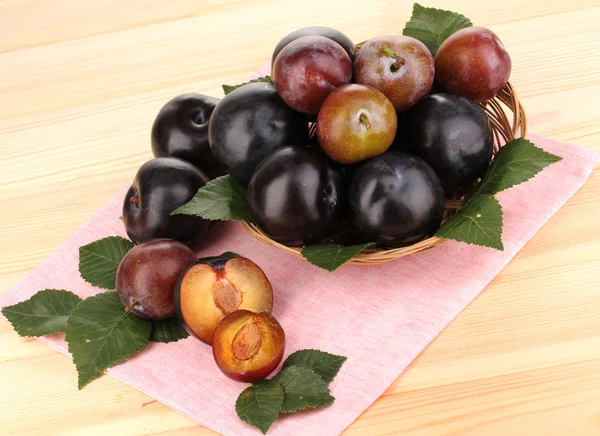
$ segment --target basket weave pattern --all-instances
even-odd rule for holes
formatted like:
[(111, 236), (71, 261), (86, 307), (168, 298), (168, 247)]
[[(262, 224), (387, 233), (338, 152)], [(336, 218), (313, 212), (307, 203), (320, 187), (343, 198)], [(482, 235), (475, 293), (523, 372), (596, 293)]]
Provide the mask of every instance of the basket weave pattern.
[[(488, 115), (494, 136), (494, 154), (506, 143), (518, 137), (525, 137), (527, 132), (527, 123), (524, 108), (518, 99), (515, 90), (508, 82), (498, 95), (493, 99), (483, 102), (482, 105)], [(365, 250), (351, 259), (348, 263), (364, 265), (385, 263), (407, 255), (424, 251), (435, 247), (443, 243), (445, 239), (433, 236), (409, 246), (386, 250), (375, 248)], [(302, 247), (289, 247), (272, 240), (255, 224), (244, 222), (247, 231), (256, 239), (285, 251), (298, 257), (302, 257)], [(450, 216), (454, 214), (461, 208), (463, 193), (456, 193), (453, 199), (446, 200), (445, 207), (444, 221)]]

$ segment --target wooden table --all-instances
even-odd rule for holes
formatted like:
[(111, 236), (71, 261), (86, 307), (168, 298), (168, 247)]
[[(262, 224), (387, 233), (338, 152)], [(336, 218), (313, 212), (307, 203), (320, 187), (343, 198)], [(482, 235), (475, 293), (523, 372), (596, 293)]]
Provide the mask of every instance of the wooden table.
[[(306, 0), (301, 2), (277, 0), (103, 0), (2, 0), (0, 8), (0, 293), (17, 283), (132, 177), (139, 165), (151, 157), (149, 142), (150, 125), (162, 104), (175, 95), (190, 91), (222, 96), (220, 85), (241, 83), (267, 59), (278, 39), (292, 30), (311, 25), (327, 25), (344, 31), (357, 42), (379, 34), (400, 33), (410, 14), (410, 2), (370, 0)], [(346, 435), (599, 435), (600, 427), (600, 171), (596, 170), (587, 184), (554, 216), (484, 291), (410, 366), (376, 403), (348, 428)], [(600, 150), (600, 0), (527, 0), (439, 0), (427, 4), (463, 12), (477, 24), (490, 27), (499, 34), (513, 58), (512, 80), (528, 112), (530, 131)], [(107, 376), (77, 392), (75, 369), (69, 360), (33, 339), (21, 339), (5, 320), (0, 321), (0, 434), (5, 435), (206, 435), (212, 433), (134, 389)]]

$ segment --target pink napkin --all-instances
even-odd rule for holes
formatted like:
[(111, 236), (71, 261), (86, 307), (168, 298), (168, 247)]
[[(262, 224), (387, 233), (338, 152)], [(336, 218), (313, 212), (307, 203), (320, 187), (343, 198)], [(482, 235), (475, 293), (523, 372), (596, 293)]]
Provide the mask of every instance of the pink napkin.
[[(343, 266), (334, 273), (327, 272), (253, 239), (239, 223), (224, 224), (208, 248), (198, 252), (200, 256), (216, 255), (226, 251), (234, 251), (250, 258), (263, 268), (273, 285), (275, 296), (274, 315), (284, 327), (287, 338), (286, 356), (296, 350), (314, 348), (349, 357), (330, 387), (336, 401), (331, 407), (284, 417), (277, 420), (268, 432), (273, 435), (338, 435), (383, 393), (386, 389), (443, 328), (470, 303), (534, 234), (585, 182), (599, 161), (599, 155), (588, 149), (533, 136), (531, 140), (548, 151), (563, 157), (562, 161), (549, 167), (528, 183), (513, 188), (499, 195), (504, 211), (504, 252), (450, 241), (432, 250), (376, 266)], [(235, 398), (247, 385), (228, 380), (216, 367), (210, 347), (190, 337), (174, 344), (154, 344), (124, 363), (109, 370), (110, 375), (131, 385), (203, 425), (227, 435), (256, 435), (261, 433), (239, 420), (234, 411)], [(126, 235), (119, 217), (125, 188), (73, 234), (47, 259), (21, 282), (0, 298), (0, 306), (9, 305), (28, 298), (39, 290), (49, 288), (70, 290), (83, 297), (102, 291), (85, 283), (78, 274), (78, 250), (80, 246), (109, 235)], [(39, 339), (64, 354), (68, 354), (62, 333)], [(77, 389), (76, 374), (73, 367), (73, 389)]]

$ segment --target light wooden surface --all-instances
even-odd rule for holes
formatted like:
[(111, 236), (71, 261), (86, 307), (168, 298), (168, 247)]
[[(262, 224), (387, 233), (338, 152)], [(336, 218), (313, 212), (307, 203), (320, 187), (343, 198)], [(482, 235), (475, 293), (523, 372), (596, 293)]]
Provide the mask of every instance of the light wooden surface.
[[(164, 101), (182, 92), (192, 91), (221, 96), (221, 83), (241, 83), (269, 57), (273, 46), (287, 32), (310, 25), (327, 25), (344, 31), (357, 42), (379, 34), (399, 33), (410, 14), (410, 2), (370, 0), (337, 0), (333, 1), (233, 0), (0, 0), (0, 293), (18, 282), (132, 177), (138, 166), (150, 157), (149, 136), (151, 122)], [(347, 430), (346, 435), (545, 435), (599, 435), (600, 427), (600, 171), (595, 170), (588, 184), (568, 202), (464, 312), (418, 357), (403, 375)], [(488, 26), (498, 33), (513, 57), (512, 80), (528, 112), (531, 132), (600, 150), (600, 0), (440, 0), (426, 5), (461, 11), (479, 25)], [(32, 339), (21, 339), (3, 319), (0, 323), (0, 435), (207, 435), (212, 433), (139, 392), (107, 376), (77, 392), (75, 370), (69, 360)]]

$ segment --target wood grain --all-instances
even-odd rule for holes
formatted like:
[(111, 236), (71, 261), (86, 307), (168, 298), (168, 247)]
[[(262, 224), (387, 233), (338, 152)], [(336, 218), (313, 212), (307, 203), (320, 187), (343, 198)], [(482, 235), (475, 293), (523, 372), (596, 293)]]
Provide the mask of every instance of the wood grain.
[[(132, 177), (137, 167), (150, 156), (149, 128), (160, 106), (170, 97), (189, 90), (221, 96), (220, 84), (242, 82), (269, 58), (273, 46), (285, 33), (309, 25), (327, 25), (344, 31), (357, 42), (379, 34), (400, 32), (411, 11), (410, 2), (341, 0), (296, 2), (285, 0), (202, 0), (107, 0), (100, 2), (69, 0), (0, 0), (0, 292), (5, 292), (27, 274)], [(450, 324), (398, 379), (345, 433), (349, 435), (568, 435), (600, 435), (600, 281), (600, 172), (596, 170), (586, 185), (562, 208), (469, 307)], [(442, 0), (428, 4), (463, 12), (477, 24), (490, 27), (499, 34), (511, 54), (514, 68), (511, 79), (528, 111), (531, 132), (577, 143), (600, 151), (600, 30), (600, 1), (566, 2), (562, 0)], [(106, 376), (77, 392), (73, 363), (35, 340), (19, 338), (6, 321), (0, 321), (0, 435), (204, 435), (215, 434), (124, 384)]]

